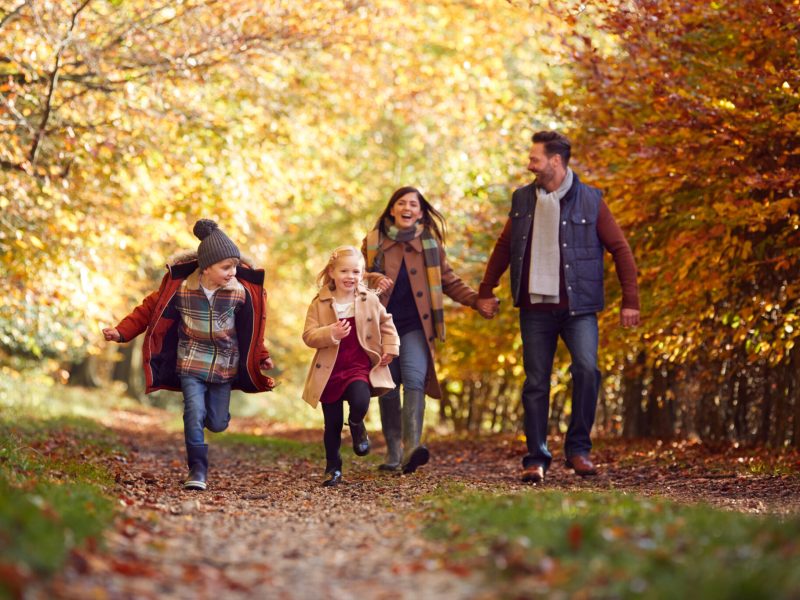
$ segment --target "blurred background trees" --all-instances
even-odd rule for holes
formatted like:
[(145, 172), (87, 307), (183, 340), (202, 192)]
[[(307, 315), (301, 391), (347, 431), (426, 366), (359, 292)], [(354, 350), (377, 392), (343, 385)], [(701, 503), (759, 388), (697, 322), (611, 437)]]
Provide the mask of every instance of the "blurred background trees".
[[(135, 347), (120, 353), (100, 342), (99, 328), (120, 319), (159, 279), (170, 254), (197, 246), (190, 227), (198, 217), (215, 217), (251, 259), (266, 269), (270, 304), (268, 340), (285, 384), (273, 394), (294, 400), (309, 356), (299, 337), (315, 274), (333, 246), (360, 242), (397, 186), (418, 185), (449, 219), (448, 253), (457, 273), (476, 287), (515, 187), (530, 181), (524, 165), (532, 132), (557, 127), (573, 137), (575, 167), (586, 180), (602, 187), (635, 252), (641, 272), (644, 325), (631, 333), (617, 327), (619, 289), (609, 269), (608, 304), (601, 326), (605, 384), (598, 422), (608, 433), (800, 444), (798, 326), (799, 41), (800, 4), (790, 1), (742, 0), (714, 3), (663, 0), (596, 3), (444, 0), (436, 2), (193, 0), (154, 3), (135, 0), (0, 0), (0, 362), (7, 377), (39, 363), (61, 381), (93, 383), (122, 378), (137, 396)], [(438, 358), (447, 393), (438, 410), (444, 421), (461, 430), (516, 430), (522, 374), (517, 321), (505, 285), (500, 318), (488, 322), (460, 307), (448, 307), (448, 340)], [(554, 372), (553, 428), (561, 428), (570, 414), (566, 353)]]

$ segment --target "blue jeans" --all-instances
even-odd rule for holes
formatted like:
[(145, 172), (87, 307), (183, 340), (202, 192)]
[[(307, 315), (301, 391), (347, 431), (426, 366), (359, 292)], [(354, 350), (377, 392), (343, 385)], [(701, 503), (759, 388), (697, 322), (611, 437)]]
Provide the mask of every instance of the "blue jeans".
[(204, 441), (204, 427), (213, 432), (220, 432), (227, 429), (230, 419), (229, 411), (231, 390), (231, 383), (208, 383), (193, 376), (180, 376), (184, 400), (184, 411), (183, 416), (185, 441), (187, 446), (202, 445)]
[(415, 390), (424, 391), (429, 361), (429, 348), (423, 330), (418, 329), (400, 336), (400, 355), (390, 363), (389, 368), (394, 382), (397, 387), (383, 396), (385, 397), (399, 396), (399, 388), (402, 383), (404, 390)]
[(523, 345), (523, 358), (526, 377), (522, 392), (527, 453), (523, 460), (523, 467), (540, 465), (547, 469), (552, 459), (547, 444), (551, 375), (558, 337), (563, 339), (571, 356), (572, 394), (572, 412), (566, 436), (564, 452), (567, 458), (580, 454), (588, 454), (592, 446), (590, 436), (594, 421), (600, 382), (600, 373), (597, 367), (598, 343), (598, 330), (597, 317), (595, 313), (571, 316), (567, 310), (559, 310), (539, 312), (520, 310), (520, 327)]

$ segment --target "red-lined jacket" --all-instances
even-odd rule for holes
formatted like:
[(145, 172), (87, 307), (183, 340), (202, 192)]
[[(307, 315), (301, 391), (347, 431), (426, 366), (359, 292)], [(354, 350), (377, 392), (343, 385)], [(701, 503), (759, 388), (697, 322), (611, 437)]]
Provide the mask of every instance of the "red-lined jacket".
[[(176, 371), (178, 334), (181, 318), (175, 306), (176, 293), (182, 282), (198, 269), (196, 253), (189, 253), (177, 259), (175, 263), (167, 266), (167, 271), (158, 290), (149, 295), (127, 316), (116, 327), (125, 343), (144, 332), (143, 361), (146, 383), (146, 393), (161, 389), (181, 391), (180, 379)], [(245, 302), (235, 318), (240, 360), (237, 376), (232, 382), (232, 388), (251, 393), (272, 390), (275, 384), (273, 379), (260, 373), (259, 363), (270, 355), (264, 344), (266, 313), (266, 293), (263, 286), (265, 272), (241, 261), (237, 268), (236, 278), (245, 289)]]

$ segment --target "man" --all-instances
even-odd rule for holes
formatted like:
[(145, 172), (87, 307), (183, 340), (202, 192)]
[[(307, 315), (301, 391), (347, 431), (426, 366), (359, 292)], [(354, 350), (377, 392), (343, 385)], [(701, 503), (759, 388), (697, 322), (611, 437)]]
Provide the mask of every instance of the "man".
[(520, 322), (526, 378), (522, 392), (527, 453), (523, 460), (522, 481), (529, 483), (542, 482), (552, 460), (547, 443), (551, 371), (559, 335), (564, 340), (572, 360), (570, 370), (573, 382), (572, 412), (564, 447), (567, 466), (581, 476), (595, 475), (597, 471), (590, 458), (591, 442), (590, 435), (594, 420), (599, 389), (597, 312), (604, 308), (603, 269), (603, 249), (611, 252), (622, 288), (621, 324), (626, 327), (639, 325), (639, 304), (635, 262), (628, 243), (597, 189), (582, 183), (569, 166), (571, 144), (565, 136), (553, 131), (542, 131), (533, 135), (528, 168), (536, 177), (534, 182), (514, 191), (508, 220), (489, 259), (479, 291), (478, 310), (492, 312), (499, 302), (492, 293), (506, 269), (510, 266), (512, 299), (520, 311)]

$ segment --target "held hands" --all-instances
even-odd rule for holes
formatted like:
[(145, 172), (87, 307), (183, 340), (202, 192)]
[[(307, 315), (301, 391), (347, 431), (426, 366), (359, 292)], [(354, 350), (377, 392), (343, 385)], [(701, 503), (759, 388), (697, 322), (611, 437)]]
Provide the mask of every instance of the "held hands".
[(622, 308), (620, 316), (621, 325), (624, 327), (634, 327), (640, 324), (640, 311), (635, 309), (626, 308)]
[(476, 309), (483, 318), (487, 319), (491, 319), (496, 315), (499, 310), (500, 300), (494, 296), (490, 298), (479, 298), (476, 302)]
[(121, 336), (117, 328), (111, 327), (102, 329), (102, 332), (106, 341), (120, 342)]
[(344, 338), (349, 334), (351, 330), (351, 325), (346, 319), (342, 319), (332, 326), (331, 334), (335, 340), (340, 340)]
[(394, 283), (392, 279), (387, 277), (384, 277), (376, 284), (375, 289), (379, 295), (385, 292), (392, 287)]
[(379, 362), (380, 367), (381, 366), (386, 366), (391, 363), (395, 357), (396, 356), (391, 354), (383, 353)]

